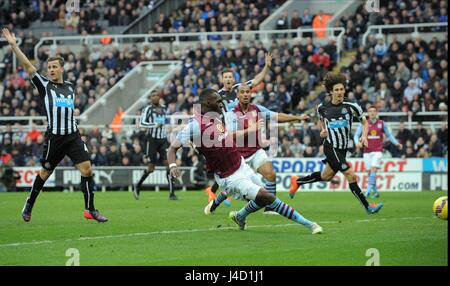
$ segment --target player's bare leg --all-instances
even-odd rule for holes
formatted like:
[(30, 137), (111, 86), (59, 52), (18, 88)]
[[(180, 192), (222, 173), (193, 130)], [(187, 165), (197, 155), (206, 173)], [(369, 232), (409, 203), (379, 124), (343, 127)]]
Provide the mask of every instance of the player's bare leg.
[(357, 183), (356, 176), (356, 175), (352, 168), (351, 168), (343, 172), (343, 173), (347, 180), (349, 184), (351, 191), (364, 207), (368, 214), (373, 214), (378, 212), (382, 207), (382, 203), (376, 204), (369, 204)]
[(84, 218), (89, 219), (93, 219), (99, 222), (105, 222), (109, 219), (101, 215), (97, 209), (95, 209), (94, 202), (94, 191), (96, 190), (96, 186), (93, 178), (93, 174), (91, 165), (90, 161), (86, 161), (75, 165), (81, 174), (81, 189), (83, 193), (85, 202)]

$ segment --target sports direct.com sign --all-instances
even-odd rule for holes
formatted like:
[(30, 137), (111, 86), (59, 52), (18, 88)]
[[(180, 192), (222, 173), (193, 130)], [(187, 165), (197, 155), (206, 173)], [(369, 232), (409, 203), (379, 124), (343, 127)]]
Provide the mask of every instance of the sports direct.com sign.
[[(447, 190), (448, 175), (447, 158), (434, 158), (420, 159), (413, 158), (409, 159), (384, 159), (377, 175), (377, 186), (379, 190), (386, 191), (400, 191)], [(306, 175), (312, 172), (323, 171), (325, 165), (320, 158), (276, 158), (272, 160), (277, 175), (276, 181), (277, 185), (277, 191), (287, 191), (290, 187), (290, 179), (292, 175)], [(345, 191), (349, 189), (349, 184), (342, 173), (338, 173), (334, 178), (335, 183), (327, 182), (320, 182), (312, 184), (306, 184), (301, 187), (303, 191)], [(364, 190), (367, 188), (368, 180), (368, 172), (365, 167), (364, 162), (362, 158), (348, 159), (348, 162), (356, 172), (358, 185)]]
[[(448, 163), (446, 158), (417, 159), (385, 159), (377, 175), (377, 186), (380, 191), (398, 191), (447, 190), (448, 180)], [(277, 192), (289, 191), (291, 175), (303, 176), (313, 172), (322, 171), (325, 166), (320, 158), (276, 158), (272, 160), (276, 175)], [(94, 176), (97, 186), (116, 188), (130, 186), (137, 183), (145, 167), (94, 167)], [(80, 172), (74, 168), (68, 167), (58, 167), (46, 182), (45, 187), (77, 187), (80, 183)], [(349, 187), (348, 182), (342, 174), (338, 173), (334, 178), (335, 183), (321, 182), (305, 185), (301, 187), (303, 191), (347, 191)], [(200, 189), (205, 187), (204, 182), (195, 181), (195, 167), (182, 167), (182, 180), (176, 182), (177, 188), (182, 187), (189, 189)], [(17, 187), (31, 187), (40, 169), (39, 167), (22, 167), (14, 169), (20, 173), (21, 177), (17, 182)], [(347, 160), (356, 172), (358, 183), (364, 191), (367, 187), (368, 175), (362, 158)], [(145, 181), (143, 185), (152, 186), (157, 186), (167, 189), (166, 170), (162, 167), (158, 167)]]

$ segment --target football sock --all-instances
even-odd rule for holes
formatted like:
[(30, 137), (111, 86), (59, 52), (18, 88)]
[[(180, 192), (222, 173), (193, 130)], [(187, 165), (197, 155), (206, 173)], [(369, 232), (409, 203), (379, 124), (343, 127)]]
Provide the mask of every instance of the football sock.
[(322, 177), (321, 179), (321, 173), (319, 172), (315, 172), (307, 176), (298, 178), (297, 180), (297, 184), (301, 185), (309, 183), (320, 182), (318, 181), (323, 181)]
[(251, 213), (253, 213), (263, 208), (256, 204), (256, 203), (253, 199), (246, 204), (246, 206), (239, 211), (238, 212), (236, 216), (238, 220), (243, 220)]
[(145, 170), (139, 181), (137, 185), (138, 188), (140, 188), (142, 184), (149, 175), (150, 173), (152, 173), (147, 170)]
[(227, 195), (223, 192), (220, 192), (218, 196), (215, 198), (211, 207), (211, 212), (215, 210), (221, 203), (227, 199)]
[(41, 178), (39, 174), (38, 174), (35, 179), (32, 187), (30, 190), (30, 195), (28, 201), (32, 206), (34, 205), (35, 201), (43, 187), (45, 183), (45, 181)]
[(309, 228), (310, 228), (314, 223), (306, 219), (290, 206), (283, 202), (278, 198), (276, 198), (274, 202), (271, 204), (267, 206), (267, 208), (274, 211), (287, 218), (305, 226)]
[(369, 175), (368, 182), (368, 191), (370, 188), (370, 192), (369, 190), (368, 194), (373, 191), (375, 194), (376, 192), (376, 174), (375, 172), (371, 172)]
[(169, 188), (169, 192), (170, 196), (171, 196), (175, 195), (174, 190), (175, 192), (174, 183), (174, 179), (168, 172), (166, 176), (168, 182)]
[(349, 184), (351, 191), (355, 196), (361, 203), (364, 207), (367, 211), (368, 210), (369, 204), (362, 192), (357, 183), (355, 182)]
[(215, 181), (212, 187), (211, 186), (211, 191), (214, 193), (216, 193), (219, 188), (219, 186)]
[(265, 189), (270, 193), (276, 194), (276, 183), (274, 182), (272, 182), (265, 180)]
[(81, 189), (83, 193), (84, 197), (85, 205), (85, 209), (90, 211), (94, 211), (95, 210), (94, 203), (94, 192), (96, 187), (92, 175), (91, 177), (87, 177), (81, 176)]

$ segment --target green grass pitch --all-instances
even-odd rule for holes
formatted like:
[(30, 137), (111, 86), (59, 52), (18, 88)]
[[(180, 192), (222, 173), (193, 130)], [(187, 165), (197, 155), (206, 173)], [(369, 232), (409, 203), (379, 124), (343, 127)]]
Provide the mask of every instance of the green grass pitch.
[(167, 192), (141, 192), (141, 201), (136, 201), (130, 192), (116, 192), (96, 193), (96, 207), (111, 220), (103, 224), (86, 220), (82, 216), (83, 198), (80, 192), (62, 193), (44, 192), (39, 196), (30, 223), (23, 222), (20, 213), (27, 193), (0, 193), (0, 265), (55, 265), (64, 266), (70, 257), (65, 254), (70, 247), (78, 250), (80, 265), (214, 265), (235, 266), (250, 265), (254, 266), (277, 265), (353, 265), (364, 266), (370, 257), (370, 248), (378, 249), (380, 265), (448, 265), (448, 222), (435, 217), (431, 210), (434, 200), (448, 192), (382, 193), (379, 200), (385, 204), (379, 215), (367, 215), (351, 192), (339, 193), (298, 193), (295, 199), (289, 199), (287, 193), (280, 193), (279, 197), (308, 218), (321, 224), (324, 229), (323, 235), (311, 235), (309, 230), (282, 217), (263, 215), (261, 211), (248, 216), (248, 230), (240, 231), (228, 218), (229, 211), (239, 209), (244, 205), (244, 201), (233, 201), (232, 207), (220, 206), (214, 215), (204, 216), (203, 209), (206, 204), (205, 192), (178, 192), (179, 201), (169, 201)]

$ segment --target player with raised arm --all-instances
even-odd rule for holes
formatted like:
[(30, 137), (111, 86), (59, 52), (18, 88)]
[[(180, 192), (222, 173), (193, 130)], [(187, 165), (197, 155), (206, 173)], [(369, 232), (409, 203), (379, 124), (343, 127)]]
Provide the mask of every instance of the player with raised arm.
[(326, 163), (325, 169), (321, 172), (315, 172), (305, 177), (291, 176), (291, 187), (289, 191), (291, 198), (293, 198), (300, 185), (323, 181), (330, 181), (338, 171), (342, 172), (349, 183), (351, 191), (364, 207), (368, 214), (373, 214), (378, 212), (381, 208), (383, 204), (369, 204), (357, 183), (356, 175), (346, 160), (346, 155), (349, 143), (351, 139), (350, 134), (353, 121), (356, 116), (363, 125), (360, 141), (363, 146), (367, 146), (368, 127), (368, 123), (359, 104), (344, 101), (346, 78), (344, 74), (335, 74), (329, 71), (324, 78), (324, 83), (327, 93), (331, 95), (331, 101), (326, 103), (319, 104), (317, 111), (321, 126), (320, 138), (325, 139), (323, 145), (326, 159), (322, 160)]
[[(235, 133), (231, 134), (227, 131), (224, 120), (227, 114), (222, 115), (223, 103), (220, 96), (215, 90), (207, 89), (200, 94), (201, 107), (194, 110), (194, 117), (177, 136), (169, 148), (168, 155), (170, 174), (175, 177), (180, 177), (181, 173), (176, 163), (176, 153), (178, 149), (191, 143), (195, 146), (199, 153), (203, 155), (210, 170), (214, 172), (215, 179), (221, 189), (229, 195), (249, 200), (245, 207), (238, 211), (230, 212), (229, 217), (243, 231), (246, 227), (246, 216), (266, 207), (310, 229), (313, 234), (322, 233), (322, 228), (317, 224), (306, 219), (291, 207), (283, 202), (273, 194), (267, 191), (256, 183), (259, 179), (252, 169), (248, 166), (235, 145)], [(247, 134), (249, 129), (240, 131)]]
[(385, 122), (378, 118), (378, 112), (376, 106), (370, 106), (368, 109), (368, 118), (369, 116), (368, 125), (368, 146), (364, 148), (359, 139), (362, 133), (362, 125), (359, 125), (354, 136), (354, 141), (357, 148), (363, 148), (364, 155), (363, 156), (365, 165), (365, 169), (369, 171), (369, 177), (367, 189), (365, 196), (369, 197), (372, 191), (376, 199), (379, 195), (376, 184), (376, 180), (377, 172), (381, 167), (382, 152), (383, 150), (384, 134), (400, 151), (403, 147), (403, 145), (399, 143), (393, 135)]
[[(237, 97), (237, 90), (241, 83), (237, 83), (232, 70), (228, 69), (222, 70), (222, 77), (221, 82), (223, 86), (218, 92), (221, 97), (225, 111), (230, 111), (238, 104)], [(259, 85), (264, 79), (264, 78), (268, 73), (271, 67), (272, 61), (272, 55), (269, 51), (265, 56), (265, 65), (261, 72), (255, 76), (255, 78), (244, 83), (251, 87)], [(206, 192), (210, 202), (216, 198), (216, 193), (219, 185), (215, 182), (212, 186), (205, 189), (205, 193)], [(231, 203), (231, 198), (230, 198), (224, 202), (228, 205), (232, 204)]]
[(86, 219), (93, 219), (99, 222), (105, 222), (109, 220), (100, 214), (94, 207), (94, 196), (95, 184), (88, 150), (80, 135), (74, 115), (75, 88), (72, 83), (63, 80), (64, 68), (64, 60), (60, 57), (51, 57), (47, 59), (47, 78), (39, 74), (37, 70), (23, 53), (17, 45), (15, 36), (7, 29), (3, 27), (2, 32), (18, 59), (20, 63), (28, 74), (32, 82), (38, 90), (40, 98), (44, 102), (48, 124), (44, 145), (43, 156), (41, 160), (42, 168), (36, 178), (31, 189), (22, 211), (22, 216), (25, 222), (31, 221), (32, 209), (36, 200), (45, 183), (61, 160), (67, 155), (81, 173), (81, 189), (84, 195), (85, 205), (85, 209), (83, 214)]
[[(267, 119), (281, 123), (297, 121), (308, 120), (309, 116), (305, 114), (299, 115), (293, 115), (282, 113), (273, 112), (262, 106), (251, 103), (251, 89), (245, 82), (238, 87), (238, 98), (239, 104), (233, 108), (231, 116), (227, 117), (226, 127), (230, 131), (244, 130), (257, 125), (258, 121), (263, 119), (264, 123)], [(261, 128), (258, 127), (251, 137), (247, 134), (240, 136), (236, 138), (238, 150), (244, 158), (247, 164), (256, 172), (262, 175), (264, 181), (261, 185), (270, 193), (276, 194), (276, 174), (272, 164), (266, 152), (261, 146)], [(211, 214), (226, 198), (226, 192), (222, 192), (205, 207), (205, 214)], [(263, 213), (270, 214), (274, 214), (267, 207)]]

